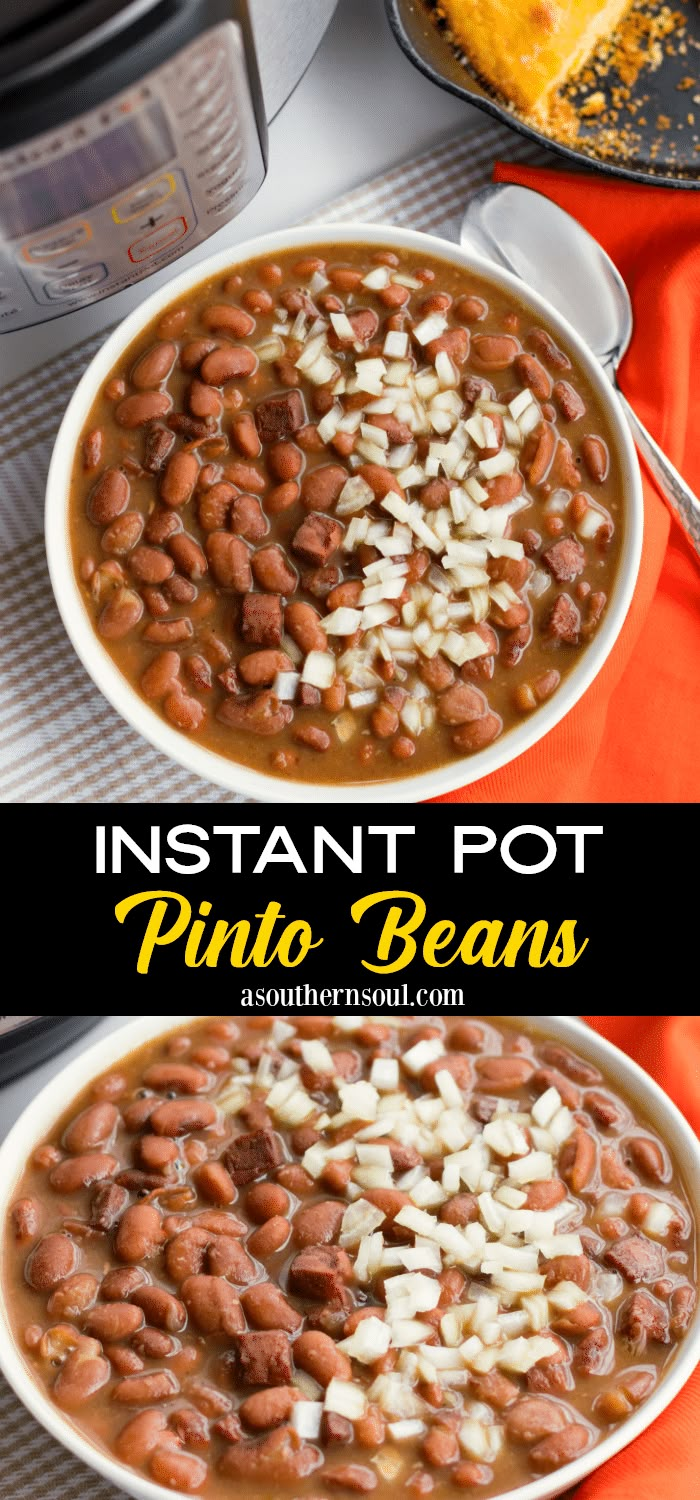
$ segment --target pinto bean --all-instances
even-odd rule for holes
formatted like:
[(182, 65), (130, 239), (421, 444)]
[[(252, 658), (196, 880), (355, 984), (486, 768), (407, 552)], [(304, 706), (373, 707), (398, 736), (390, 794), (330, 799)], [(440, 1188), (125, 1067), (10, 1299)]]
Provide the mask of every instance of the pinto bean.
[(87, 516), (96, 525), (106, 526), (114, 522), (128, 507), (131, 490), (128, 478), (122, 470), (115, 468), (107, 468), (102, 474), (91, 492), (87, 504)]
[(530, 1184), (527, 1190), (527, 1198), (526, 1207), (534, 1211), (547, 1211), (563, 1201), (566, 1196), (566, 1186), (558, 1179), (554, 1178), (537, 1182)]
[(253, 416), (250, 412), (244, 412), (235, 417), (231, 425), (231, 434), (236, 448), (244, 458), (253, 459), (258, 458), (262, 450), (262, 444), (259, 437)]
[(135, 577), (141, 582), (149, 584), (160, 584), (170, 577), (174, 570), (174, 563), (172, 558), (159, 549), (140, 544), (131, 552), (130, 563), (130, 568)]
[(116, 1454), (123, 1462), (135, 1467), (140, 1467), (159, 1442), (167, 1424), (166, 1414), (154, 1407), (138, 1414), (128, 1421), (117, 1436), (114, 1446)]
[(528, 354), (519, 354), (514, 361), (514, 366), (518, 377), (524, 386), (529, 388), (537, 399), (541, 401), (548, 401), (552, 391), (552, 381), (546, 369), (535, 356)]
[(593, 1436), (590, 1429), (578, 1423), (570, 1423), (561, 1430), (550, 1434), (530, 1450), (530, 1461), (536, 1469), (548, 1472), (571, 1461), (585, 1451), (592, 1444)]
[[(143, 673), (141, 680), (141, 689), (145, 697), (149, 700), (158, 700), (173, 689), (179, 675), (180, 667), (180, 654), (174, 650), (160, 651)], [(152, 1101), (156, 1106), (158, 1101)]]
[(260, 1431), (274, 1427), (289, 1420), (294, 1404), (302, 1398), (294, 1386), (280, 1386), (260, 1391), (246, 1398), (239, 1407), (239, 1417), (249, 1429)]
[(176, 727), (185, 732), (196, 731), (202, 724), (205, 713), (204, 706), (196, 699), (184, 692), (178, 685), (178, 689), (165, 698), (163, 705), (163, 710), (166, 718)]
[(210, 420), (214, 422), (218, 421), (223, 411), (223, 399), (220, 392), (211, 386), (205, 384), (195, 377), (190, 384), (187, 398), (189, 410), (193, 417), (200, 419), (206, 423)]
[(482, 693), (469, 683), (460, 681), (455, 683), (440, 694), (437, 701), (437, 713), (441, 722), (450, 725), (459, 725), (470, 722), (483, 716), (487, 707), (486, 701)]
[(130, 381), (139, 391), (152, 390), (166, 380), (172, 370), (177, 354), (176, 345), (168, 340), (154, 345), (138, 359), (131, 372)]
[(115, 420), (119, 426), (132, 430), (163, 417), (172, 409), (172, 399), (168, 392), (149, 391), (140, 394), (127, 396), (121, 400), (115, 409)]
[(216, 1276), (224, 1276), (237, 1285), (246, 1285), (255, 1279), (257, 1273), (254, 1262), (238, 1242), (227, 1236), (216, 1236), (209, 1246), (207, 1253), (207, 1263), (209, 1271)]
[(318, 613), (310, 604), (299, 601), (293, 601), (285, 608), (285, 628), (290, 636), (305, 654), (312, 650), (325, 651), (328, 646), (328, 639), (321, 625)]
[(288, 1485), (312, 1472), (322, 1461), (321, 1453), (316, 1446), (305, 1443), (291, 1427), (284, 1425), (271, 1432), (265, 1439), (250, 1443), (237, 1443), (229, 1447), (219, 1462), (219, 1472), (227, 1478), (253, 1481), (266, 1486)]
[(562, 1407), (545, 1397), (527, 1397), (517, 1401), (509, 1410), (506, 1417), (506, 1429), (508, 1437), (516, 1442), (531, 1443), (538, 1441), (551, 1434), (561, 1431), (566, 1423), (566, 1416)]
[(171, 1333), (179, 1333), (185, 1326), (187, 1318), (185, 1304), (164, 1288), (153, 1285), (145, 1285), (137, 1288), (131, 1295), (131, 1301), (142, 1310), (149, 1324)]
[(375, 1489), (378, 1483), (378, 1477), (376, 1473), (365, 1465), (355, 1464), (348, 1464), (329, 1469), (327, 1464), (324, 1468), (324, 1476), (326, 1483), (363, 1493), (369, 1492)]
[(607, 476), (610, 464), (609, 454), (607, 446), (601, 436), (589, 435), (583, 439), (581, 446), (581, 453), (588, 473), (592, 481), (598, 484), (603, 483)]
[(463, 295), (456, 300), (453, 305), (453, 313), (460, 323), (467, 324), (481, 321), (488, 315), (488, 305), (481, 297), (474, 295)]
[(101, 1300), (108, 1301), (120, 1301), (127, 1300), (139, 1288), (146, 1283), (146, 1274), (140, 1267), (131, 1266), (108, 1271), (101, 1284), (99, 1291)]
[(47, 1311), (52, 1318), (64, 1319), (74, 1321), (95, 1302), (99, 1287), (96, 1277), (88, 1273), (76, 1273), (59, 1283), (47, 1302)]
[(139, 1307), (126, 1302), (108, 1302), (93, 1307), (83, 1319), (83, 1327), (87, 1333), (103, 1342), (120, 1340), (129, 1337), (142, 1327), (144, 1320), (143, 1312)]
[(134, 1264), (151, 1257), (160, 1246), (163, 1236), (162, 1222), (159, 1212), (151, 1204), (135, 1204), (127, 1208), (123, 1214), (117, 1229), (115, 1241), (115, 1252), (119, 1260)]
[(463, 1193), (456, 1195), (442, 1205), (439, 1215), (440, 1221), (462, 1227), (477, 1220), (479, 1216), (479, 1209), (477, 1199), (473, 1194)]
[(237, 1194), (236, 1189), (229, 1174), (221, 1162), (205, 1162), (195, 1169), (192, 1175), (198, 1191), (202, 1196), (219, 1205), (224, 1205), (235, 1201)]
[(621, 1159), (619, 1154), (612, 1146), (601, 1149), (600, 1159), (601, 1178), (606, 1185), (618, 1189), (629, 1189), (635, 1186), (637, 1180), (634, 1173), (627, 1168)]
[(112, 1391), (112, 1399), (120, 1404), (131, 1405), (146, 1405), (150, 1403), (172, 1400), (179, 1392), (179, 1383), (173, 1372), (164, 1370), (129, 1376), (117, 1383)]
[(168, 549), (180, 573), (193, 580), (200, 580), (207, 571), (208, 564), (204, 551), (194, 538), (183, 532), (178, 532), (169, 540)]
[(336, 1239), (345, 1209), (345, 1203), (326, 1201), (299, 1209), (293, 1220), (293, 1232), (295, 1243), (301, 1246), (325, 1244), (330, 1243)]
[(143, 1074), (143, 1082), (145, 1086), (161, 1092), (171, 1090), (190, 1095), (202, 1092), (210, 1086), (211, 1080), (207, 1071), (192, 1065), (173, 1061), (151, 1065)]
[(138, 512), (128, 511), (116, 518), (104, 532), (101, 541), (102, 551), (115, 556), (126, 556), (138, 542), (142, 534), (144, 525), (143, 518)]
[(170, 1221), (166, 1221), (165, 1232), (174, 1236), (167, 1244), (165, 1250), (165, 1263), (169, 1277), (178, 1284), (191, 1275), (198, 1274), (202, 1269), (207, 1249), (211, 1238), (207, 1231), (195, 1225), (179, 1233), (172, 1227)]
[(375, 1448), (381, 1446), (385, 1439), (386, 1427), (384, 1418), (378, 1407), (370, 1405), (362, 1417), (355, 1422), (355, 1439), (359, 1446), (366, 1448)]
[(585, 1254), (575, 1256), (571, 1255), (556, 1256), (542, 1262), (541, 1269), (545, 1276), (545, 1288), (549, 1289), (564, 1280), (573, 1282), (583, 1290), (587, 1290), (590, 1285), (591, 1275), (591, 1262)]
[(290, 705), (280, 702), (271, 691), (261, 691), (252, 698), (239, 702), (232, 698), (227, 699), (217, 710), (217, 718), (222, 722), (236, 728), (243, 728), (252, 733), (267, 736), (279, 733), (291, 719), (293, 711)]
[(270, 686), (279, 672), (290, 672), (293, 668), (292, 663), (287, 655), (283, 651), (270, 649), (264, 649), (249, 653), (242, 657), (238, 664), (239, 673), (245, 683), (252, 686)]
[(422, 1442), (422, 1455), (433, 1468), (445, 1468), (452, 1464), (458, 1459), (460, 1451), (456, 1435), (449, 1428), (436, 1425), (431, 1428)]
[(628, 1139), (626, 1144), (628, 1152), (635, 1166), (641, 1173), (652, 1181), (658, 1184), (668, 1181), (671, 1175), (671, 1168), (662, 1148), (658, 1142), (648, 1137), (636, 1136)]
[(696, 1292), (690, 1285), (684, 1284), (675, 1288), (670, 1297), (670, 1333), (676, 1339), (681, 1338), (687, 1330), (696, 1304)]
[(245, 379), (256, 371), (258, 364), (257, 355), (249, 348), (232, 345), (222, 345), (206, 355), (202, 362), (200, 369), (201, 378), (205, 383), (220, 387), (234, 379)]
[(295, 729), (293, 737), (295, 742), (319, 753), (325, 753), (331, 746), (331, 737), (327, 732), (318, 726), (304, 724)]
[(280, 546), (272, 545), (261, 549), (252, 556), (252, 570), (257, 583), (262, 589), (288, 596), (295, 591), (297, 584), (297, 574), (287, 560)]
[(513, 365), (520, 351), (520, 346), (516, 339), (508, 335), (492, 335), (482, 334), (474, 337), (472, 344), (473, 354), (478, 364), (484, 369), (503, 370)]
[(280, 1215), (275, 1215), (257, 1228), (249, 1237), (248, 1246), (252, 1254), (263, 1261), (286, 1244), (291, 1234), (291, 1226), (288, 1220)]
[(592, 1136), (579, 1127), (574, 1134), (565, 1144), (560, 1154), (559, 1167), (562, 1176), (570, 1185), (575, 1193), (581, 1193), (587, 1188), (595, 1171), (596, 1163), (596, 1145)]
[(462, 327), (448, 330), (429, 342), (426, 347), (426, 352), (429, 358), (435, 361), (438, 354), (442, 352), (447, 353), (452, 362), (458, 366), (463, 364), (468, 357), (470, 346), (470, 334), (466, 328)]
[(249, 592), (252, 585), (250, 553), (244, 542), (238, 537), (223, 531), (213, 531), (206, 538), (206, 553), (212, 573), (216, 582), (220, 587), (244, 594)]
[(500, 1371), (493, 1369), (485, 1375), (473, 1379), (473, 1384), (477, 1398), (492, 1406), (499, 1411), (503, 1411), (512, 1406), (514, 1401), (520, 1396), (519, 1387)]
[(584, 1098), (584, 1104), (596, 1123), (606, 1129), (612, 1125), (619, 1123), (624, 1117), (619, 1103), (607, 1094), (597, 1090), (585, 1092)]
[(15, 1240), (19, 1243), (35, 1238), (39, 1231), (41, 1220), (41, 1207), (33, 1198), (26, 1197), (16, 1201), (9, 1212)]
[[(60, 1369), (52, 1389), (53, 1398), (60, 1407), (70, 1411), (79, 1409), (97, 1393), (107, 1382), (112, 1374), (109, 1361), (99, 1355), (86, 1352), (80, 1347), (70, 1354)], [(85, 1341), (91, 1345), (93, 1341)]]
[(205, 308), (202, 314), (201, 320), (205, 328), (209, 331), (228, 334), (231, 338), (240, 339), (247, 337), (255, 329), (255, 319), (247, 312), (240, 308), (227, 304), (214, 304)]
[(573, 1369), (586, 1375), (599, 1374), (607, 1361), (607, 1357), (611, 1342), (611, 1337), (606, 1328), (599, 1326), (590, 1329), (581, 1340), (575, 1350), (572, 1363)]
[(57, 1164), (49, 1174), (49, 1182), (56, 1191), (62, 1193), (71, 1193), (115, 1174), (119, 1165), (116, 1157), (105, 1153), (94, 1152), (73, 1157)]
[(482, 718), (461, 726), (452, 734), (452, 744), (461, 752), (471, 754), (483, 748), (492, 742), (500, 734), (503, 727), (502, 720), (497, 714), (487, 713)]
[(313, 511), (327, 511), (334, 506), (348, 478), (347, 470), (341, 466), (332, 464), (318, 467), (305, 474), (301, 487), (302, 502), (306, 509)]
[(160, 1330), (148, 1327), (144, 1327), (133, 1335), (131, 1340), (132, 1346), (143, 1358), (154, 1359), (163, 1359), (168, 1358), (176, 1352), (178, 1346), (172, 1338)]
[(249, 1323), (256, 1328), (267, 1329), (280, 1329), (289, 1333), (295, 1333), (301, 1327), (303, 1320), (300, 1314), (291, 1305), (280, 1290), (269, 1281), (248, 1288), (241, 1296), (241, 1302)]
[(295, 443), (290, 440), (280, 440), (271, 444), (267, 450), (266, 459), (268, 468), (272, 476), (281, 483), (286, 483), (297, 479), (304, 465), (304, 459), (302, 453)]
[(351, 1363), (347, 1356), (337, 1347), (332, 1338), (323, 1332), (310, 1330), (303, 1332), (295, 1341), (293, 1347), (294, 1360), (297, 1367), (309, 1374), (325, 1389), (334, 1377), (346, 1380), (351, 1379)]
[(580, 1303), (580, 1304), (553, 1320), (551, 1325), (554, 1331), (566, 1337), (572, 1338), (577, 1337), (591, 1329), (599, 1326), (601, 1322), (601, 1314), (598, 1308), (593, 1302)]
[(558, 1069), (562, 1073), (573, 1081), (582, 1085), (593, 1085), (602, 1082), (601, 1074), (596, 1067), (580, 1058), (563, 1045), (555, 1042), (545, 1042), (539, 1049), (540, 1055), (547, 1064)]
[(151, 1129), (159, 1135), (176, 1137), (204, 1129), (213, 1124), (217, 1117), (216, 1107), (209, 1100), (188, 1098), (167, 1101), (159, 1105), (150, 1117)]
[(82, 464), (84, 472), (91, 472), (98, 468), (102, 459), (104, 444), (104, 434), (102, 428), (95, 428), (88, 432), (83, 439), (81, 450), (82, 454)]
[(534, 1068), (532, 1062), (527, 1058), (515, 1055), (511, 1055), (504, 1057), (476, 1057), (475, 1064), (481, 1086), (493, 1092), (508, 1092), (522, 1087), (532, 1075)]
[(243, 1331), (245, 1323), (238, 1295), (230, 1284), (219, 1276), (197, 1274), (189, 1276), (184, 1280), (180, 1289), (188, 1315), (199, 1331), (205, 1334), (223, 1333), (231, 1336)]
[(256, 1223), (262, 1224), (272, 1217), (286, 1214), (289, 1207), (289, 1197), (285, 1190), (277, 1184), (269, 1182), (263, 1182), (252, 1185), (249, 1189), (246, 1198), (246, 1209), (249, 1217)]
[(199, 462), (194, 452), (178, 451), (168, 459), (160, 485), (160, 495), (165, 504), (175, 509), (180, 509), (191, 500), (199, 475)]

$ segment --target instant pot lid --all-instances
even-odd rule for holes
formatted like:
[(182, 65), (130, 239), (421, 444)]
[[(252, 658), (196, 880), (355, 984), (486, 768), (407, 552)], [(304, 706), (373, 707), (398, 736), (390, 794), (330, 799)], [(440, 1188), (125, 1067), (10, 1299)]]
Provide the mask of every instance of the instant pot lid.
[(249, 8), (255, 41), (267, 120), (272, 120), (300, 81), (315, 54), (336, 9), (338, 0), (249, 0)]
[(55, 65), (64, 57), (71, 60), (156, 7), (161, 0), (13, 0), (0, 14), (0, 80), (13, 78), (28, 69), (35, 70), (50, 61)]
[[(105, 40), (136, 20), (159, 7), (170, 14), (181, 5), (184, 10), (192, 8), (192, 0), (177, 0), (164, 4), (162, 0), (13, 0), (6, 6), (0, 6), (0, 81), (65, 53), (74, 58), (100, 40)], [(254, 33), (267, 119), (274, 118), (305, 72), (336, 9), (336, 0), (247, 0)]]

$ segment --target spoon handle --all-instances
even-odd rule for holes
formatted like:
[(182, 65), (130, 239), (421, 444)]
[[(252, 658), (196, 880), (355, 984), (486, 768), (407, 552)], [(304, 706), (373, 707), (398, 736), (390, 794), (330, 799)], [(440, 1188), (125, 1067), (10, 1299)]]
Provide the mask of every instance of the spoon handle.
[(696, 552), (700, 557), (700, 502), (688, 485), (649, 433), (615, 382), (617, 391), (640, 452), (670, 509)]

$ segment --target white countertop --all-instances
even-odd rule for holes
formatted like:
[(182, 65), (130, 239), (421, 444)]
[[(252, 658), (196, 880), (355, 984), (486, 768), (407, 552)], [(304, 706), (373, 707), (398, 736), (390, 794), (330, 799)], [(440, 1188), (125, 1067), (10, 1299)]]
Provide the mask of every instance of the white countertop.
[[(259, 193), (235, 221), (175, 264), (180, 271), (211, 253), (250, 236), (292, 224), (311, 214), (315, 208), (397, 163), (420, 153), (445, 135), (467, 127), (476, 111), (433, 85), (408, 62), (390, 33), (382, 0), (339, 0), (338, 8), (321, 45), (299, 86), (270, 126), (269, 173)], [(9, 382), (123, 317), (174, 272), (172, 266), (129, 290), (60, 319), (0, 338), (0, 383)]]

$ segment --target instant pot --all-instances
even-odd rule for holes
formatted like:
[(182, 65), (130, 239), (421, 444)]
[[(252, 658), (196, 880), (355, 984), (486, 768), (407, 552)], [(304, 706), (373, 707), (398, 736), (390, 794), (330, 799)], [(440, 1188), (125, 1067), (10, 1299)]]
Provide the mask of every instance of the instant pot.
[(89, 1029), (101, 1018), (96, 1016), (1, 1016), (0, 1017), (0, 1084), (54, 1055)]
[(332, 16), (337, 0), (9, 0), (0, 9), (0, 333), (47, 321), (135, 284), (208, 238), (243, 210), (264, 180), (267, 148), (266, 126), (301, 78)]

